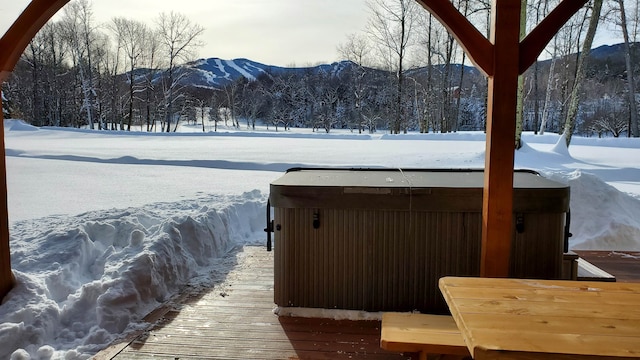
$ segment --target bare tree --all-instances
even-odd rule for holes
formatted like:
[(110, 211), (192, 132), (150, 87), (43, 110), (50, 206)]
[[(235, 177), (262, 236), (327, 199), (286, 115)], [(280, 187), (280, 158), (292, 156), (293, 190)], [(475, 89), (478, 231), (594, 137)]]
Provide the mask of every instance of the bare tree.
[[(212, 121), (214, 124), (214, 132), (217, 132), (218, 123), (221, 119), (220, 118), (220, 112), (221, 108), (218, 94), (214, 93), (209, 99), (209, 125)], [(203, 126), (203, 132), (204, 130), (204, 124)]]
[[(565, 43), (569, 43), (573, 41), (574, 37), (571, 29), (575, 27), (571, 24), (562, 28), (559, 33), (555, 35), (549, 49), (545, 50), (550, 58), (550, 65), (547, 78), (542, 109), (540, 117), (539, 128), (539, 132), (542, 136), (547, 129), (547, 124), (552, 116), (552, 112), (554, 107), (554, 100), (552, 97), (553, 92), (558, 88), (558, 83), (562, 82), (562, 87), (566, 81), (567, 73), (560, 74), (556, 72), (556, 66), (561, 60), (559, 59), (569, 55), (570, 50), (563, 47), (563, 39), (568, 39)], [(536, 16), (537, 19), (544, 18), (550, 11), (550, 7), (549, 0), (538, 0)], [(567, 33), (570, 35), (565, 35)]]
[[(627, 122), (629, 108), (626, 103), (626, 99), (621, 92), (615, 91), (618, 89), (606, 89), (601, 99), (589, 101), (589, 110), (584, 111), (584, 119), (583, 128), (589, 133), (595, 133), (600, 137), (608, 133), (615, 137), (619, 137), (623, 132), (628, 131)], [(609, 92), (620, 93), (620, 96), (609, 97)]]
[(96, 37), (96, 47), (98, 50), (95, 55), (94, 59), (96, 78), (96, 88), (99, 92), (96, 97), (96, 116), (99, 120), (99, 123), (104, 124), (104, 128), (108, 129), (110, 124), (112, 130), (123, 129), (124, 125), (123, 111), (124, 109), (122, 100), (120, 76), (122, 63), (121, 58), (122, 52), (118, 42), (116, 42), (114, 51), (113, 42), (104, 33), (99, 33)]
[(277, 132), (280, 124), (282, 124), (286, 132), (290, 127), (296, 116), (296, 97), (299, 93), (299, 87), (296, 83), (295, 75), (290, 75), (288, 76), (282, 76), (274, 77), (271, 86), (265, 90), (271, 104), (271, 108), (267, 116), (270, 123), (274, 126)]
[(452, 63), (455, 56), (455, 40), (451, 34), (447, 33), (445, 46), (443, 63), (444, 65), (441, 86), (442, 101), (440, 103), (440, 119), (441, 123), (440, 130), (442, 132), (450, 132), (453, 127), (454, 117), (452, 113), (452, 101), (456, 90), (451, 82), (452, 78)]
[(342, 58), (352, 62), (357, 66), (352, 77), (353, 85), (353, 90), (356, 122), (358, 125), (358, 130), (360, 134), (363, 129), (363, 124), (362, 105), (364, 93), (364, 78), (367, 73), (365, 62), (367, 62), (371, 51), (371, 45), (366, 37), (358, 34), (349, 34), (345, 43), (338, 46), (338, 52)]
[(345, 43), (342, 43), (337, 46), (337, 51), (341, 58), (352, 62), (359, 66), (366, 66), (370, 61), (369, 57), (371, 52), (371, 45), (366, 37), (358, 33), (352, 33), (347, 35), (347, 39)]
[(45, 95), (42, 90), (46, 80), (45, 68), (46, 64), (45, 55), (46, 43), (42, 31), (34, 37), (29, 44), (22, 55), (22, 60), (29, 66), (31, 74), (30, 81), (32, 85), (31, 88), (30, 96), (24, 99), (24, 103), (29, 105), (30, 112), (29, 116), (33, 124), (39, 125), (43, 125), (43, 106)]
[[(67, 43), (62, 40), (61, 28), (59, 22), (48, 22), (31, 41), (23, 53), (10, 80), (4, 88), (4, 94), (8, 97), (7, 102), (11, 101), (11, 109), (24, 120), (38, 126), (68, 126), (63, 120), (64, 107), (62, 103), (65, 95), (75, 90), (68, 83), (61, 79), (70, 73), (67, 65), (68, 57)], [(64, 119), (72, 119), (65, 116)]]
[(395, 73), (396, 92), (395, 97), (396, 101), (394, 118), (391, 124), (391, 132), (398, 134), (402, 128), (406, 131), (404, 110), (403, 101), (403, 90), (406, 62), (409, 54), (408, 49), (413, 43), (413, 29), (417, 21), (417, 3), (413, 0), (369, 0), (367, 4), (372, 15), (367, 28), (367, 32), (378, 48), (380, 57), (388, 70)]
[(625, 49), (625, 61), (627, 78), (627, 82), (629, 101), (629, 134), (634, 137), (639, 137), (640, 135), (638, 124), (638, 117), (636, 99), (635, 83), (631, 58), (631, 47), (624, 1), (622, 0), (616, 0), (620, 17), (619, 18), (619, 25), (621, 28), (623, 36)]
[(247, 122), (247, 129), (255, 130), (257, 120), (263, 116), (264, 114), (266, 102), (266, 96), (264, 90), (264, 84), (261, 80), (262, 76), (259, 76), (257, 79), (253, 80), (242, 79), (242, 85), (240, 91), (239, 111), (246, 120)]
[[(524, 89), (525, 81), (525, 74), (519, 74), (517, 84), (517, 89), (516, 122), (515, 149), (520, 149), (522, 146), (522, 140), (521, 138), (523, 129), (524, 117), (524, 101), (525, 93)], [(520, 41), (526, 36), (527, 10), (528, 0), (521, 0), (520, 29)]]
[(158, 32), (152, 29), (148, 29), (147, 35), (144, 39), (142, 50), (141, 65), (145, 70), (143, 76), (142, 103), (144, 104), (141, 112), (145, 114), (146, 131), (150, 132), (155, 130), (156, 121), (159, 115), (159, 111), (158, 106), (159, 100), (157, 96), (156, 82), (154, 81), (160, 72), (159, 68), (162, 66), (162, 60), (160, 52), (161, 44), (159, 39)]
[(240, 81), (233, 81), (224, 87), (223, 91), (225, 96), (225, 104), (228, 110), (229, 118), (225, 118), (225, 126), (228, 126), (227, 121), (231, 120), (234, 128), (239, 129), (238, 111), (236, 110), (240, 107), (238, 94), (240, 91)]
[(569, 146), (574, 129), (577, 115), (580, 95), (583, 81), (584, 81), (586, 69), (586, 64), (595, 35), (600, 18), (603, 0), (593, 0), (590, 19), (588, 28), (581, 51), (579, 56), (574, 85), (572, 90), (563, 133), (565, 137), (567, 146)]
[[(97, 26), (94, 21), (91, 6), (88, 0), (79, 0), (70, 3), (64, 7), (61, 23), (63, 30), (64, 38), (68, 45), (72, 56), (73, 65), (77, 69), (82, 93), (82, 105), (81, 109), (85, 112), (87, 125), (94, 130), (94, 114), (96, 90), (94, 87), (94, 79), (92, 58)], [(103, 128), (102, 124), (99, 124), (99, 128)]]
[[(199, 39), (204, 31), (203, 27), (197, 24), (192, 23), (186, 16), (173, 12), (168, 13), (161, 13), (157, 21), (159, 39), (168, 62), (168, 66), (163, 80), (164, 90), (166, 132), (170, 132), (171, 125), (174, 115), (174, 103), (179, 93), (179, 89), (180, 77), (177, 70), (180, 61), (187, 61), (193, 56), (197, 48), (204, 45)], [(177, 128), (179, 120), (176, 120), (174, 132)]]
[[(540, 82), (539, 84), (540, 68), (539, 61), (534, 62), (533, 77), (533, 85), (534, 117), (532, 127), (534, 131), (534, 134), (538, 135), (538, 129), (540, 122), (540, 118), (541, 114), (540, 109)], [(543, 11), (545, 2), (538, 0), (533, 7), (535, 10), (535, 22), (537, 25), (543, 16), (544, 16)]]
[(426, 78), (423, 86), (424, 90), (424, 96), (422, 97), (423, 105), (423, 109), (419, 125), (420, 133), (428, 133), (432, 127), (435, 131), (435, 120), (436, 122), (435, 110), (437, 103), (434, 93), (434, 64), (439, 52), (436, 47), (443, 32), (444, 28), (440, 26), (431, 13), (424, 11), (419, 23), (421, 29), (420, 33), (419, 44), (420, 52), (418, 57), (426, 60)]
[(554, 41), (553, 51), (550, 65), (549, 72), (545, 94), (545, 99), (543, 105), (542, 113), (539, 133), (543, 136), (546, 129), (548, 119), (551, 105), (551, 97), (552, 91), (555, 85), (555, 68), (557, 61), (557, 43), (556, 45), (557, 37)]
[(124, 52), (127, 68), (127, 77), (128, 91), (127, 102), (128, 106), (127, 117), (127, 131), (131, 130), (133, 120), (134, 102), (137, 80), (136, 71), (139, 67), (142, 60), (145, 40), (149, 35), (150, 31), (145, 24), (135, 20), (118, 17), (113, 19), (109, 27), (114, 34), (119, 48)]
[(51, 67), (49, 71), (50, 80), (48, 95), (50, 98), (48, 110), (48, 125), (61, 126), (63, 122), (63, 101), (65, 94), (69, 91), (68, 87), (64, 86), (61, 80), (67, 72), (67, 68), (65, 64), (69, 50), (64, 41), (61, 41), (61, 27), (59, 22), (48, 22), (40, 32), (43, 36), (47, 44), (46, 48), (49, 53), (48, 55)]
[(327, 134), (333, 128), (337, 121), (336, 116), (336, 107), (339, 100), (339, 89), (334, 86), (325, 86), (319, 99), (320, 103), (318, 109), (318, 117), (321, 125)]

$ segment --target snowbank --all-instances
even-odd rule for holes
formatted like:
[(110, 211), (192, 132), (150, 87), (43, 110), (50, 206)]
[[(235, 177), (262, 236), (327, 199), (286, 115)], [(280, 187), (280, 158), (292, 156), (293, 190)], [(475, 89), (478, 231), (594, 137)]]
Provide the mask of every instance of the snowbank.
[[(573, 235), (569, 243), (571, 249), (578, 250), (617, 250), (640, 251), (640, 198), (627, 194), (608, 184), (602, 179), (590, 172), (603, 172), (602, 168), (596, 166), (581, 164), (571, 154), (567, 147), (564, 136), (556, 136), (556, 141), (551, 148), (545, 151), (536, 150), (527, 144), (517, 153), (517, 163), (539, 170), (545, 177), (569, 185), (571, 189), (570, 198), (570, 205), (572, 221), (570, 229)], [(609, 145), (626, 146), (640, 144), (640, 139), (629, 139), (615, 143), (608, 139)], [(628, 178), (633, 169), (614, 169), (621, 179)], [(601, 148), (594, 148), (593, 152), (607, 152)], [(581, 165), (587, 170), (574, 170), (574, 168)], [(605, 139), (592, 139), (592, 142), (600, 142)], [(611, 172), (610, 168), (603, 171)]]
[(173, 203), (154, 204), (147, 207), (85, 213), (74, 217), (51, 217), (35, 221), (27, 221), (14, 224), (12, 231), (12, 260), (18, 285), (9, 293), (0, 309), (0, 358), (33, 359), (83, 359), (105, 347), (120, 334), (140, 326), (140, 318), (168, 299), (196, 276), (206, 277), (218, 259), (236, 246), (263, 240), (265, 195), (255, 191), (240, 196), (222, 198), (213, 196)]
[(22, 120), (5, 120), (3, 126), (4, 124), (4, 128), (5, 132), (12, 131), (37, 131), (40, 130), (36, 127), (29, 124), (28, 124)]
[(545, 174), (552, 179), (570, 185), (571, 189), (571, 210), (572, 214), (571, 231), (573, 235), (570, 241), (570, 248), (578, 250), (619, 250), (640, 251), (640, 200), (620, 191), (591, 174), (577, 170), (569, 173), (563, 172), (549, 173)]

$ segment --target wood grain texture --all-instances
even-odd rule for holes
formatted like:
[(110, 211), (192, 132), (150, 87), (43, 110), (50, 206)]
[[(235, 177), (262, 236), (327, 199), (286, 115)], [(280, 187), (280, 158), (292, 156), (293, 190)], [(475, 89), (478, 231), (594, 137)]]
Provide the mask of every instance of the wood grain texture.
[(456, 324), (451, 316), (443, 315), (415, 314), (409, 313), (385, 313), (382, 320), (381, 341), (381, 347), (386, 350), (402, 352), (422, 352), (430, 354), (447, 354), (465, 356), (470, 356), (461, 334)]
[(640, 358), (640, 283), (621, 283), (539, 280), (468, 278), (447, 277), (440, 280), (440, 287), (466, 343), (475, 359), (585, 359), (608, 358), (627, 359)]
[(153, 316), (157, 321), (150, 329), (128, 339), (124, 345), (112, 345), (110, 354), (98, 353), (96, 359), (306, 359), (367, 359), (384, 360), (412, 358), (399, 353), (386, 351), (380, 348), (380, 321), (356, 321), (315, 318), (279, 317), (273, 313), (275, 305), (273, 301), (273, 254), (260, 247), (248, 247), (236, 255), (238, 265), (226, 275), (223, 283), (196, 293), (183, 293), (178, 303), (155, 312)]
[[(11, 271), (10, 250), (9, 222), (8, 217), (7, 189), (6, 170), (6, 165), (4, 135), (4, 125), (0, 129), (0, 303), (12, 288), (15, 282), (12, 270)], [(3, 112), (0, 110), (0, 124), (4, 124)], [(0, 108), (2, 108), (2, 100), (0, 96)], [(1, 78), (0, 80), (0, 89), (1, 87)]]
[(517, 96), (520, 16), (521, 2), (509, 0), (494, 0), (492, 11), (491, 38), (494, 49), (494, 75), (489, 77), (488, 88), (486, 153), (485, 158), (485, 175), (483, 199), (483, 213), (481, 268), (481, 277), (509, 277), (511, 245), (513, 197), (513, 170), (515, 151), (515, 123)]

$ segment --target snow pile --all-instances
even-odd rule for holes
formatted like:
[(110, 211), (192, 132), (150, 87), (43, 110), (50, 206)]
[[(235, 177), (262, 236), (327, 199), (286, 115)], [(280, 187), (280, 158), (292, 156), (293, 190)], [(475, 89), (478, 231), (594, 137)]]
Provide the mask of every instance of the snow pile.
[(569, 173), (560, 172), (547, 174), (548, 178), (570, 185), (571, 189), (571, 208), (572, 214), (571, 231), (573, 236), (570, 241), (571, 249), (592, 250), (619, 250), (640, 251), (640, 200), (622, 192), (593, 175), (577, 170)]
[[(526, 144), (517, 154), (517, 163), (521, 165), (527, 164), (531, 168), (538, 169), (547, 178), (569, 185), (571, 189), (570, 198), (570, 206), (572, 219), (571, 226), (572, 237), (569, 244), (571, 249), (580, 250), (617, 250), (640, 251), (640, 199), (619, 190), (588, 171), (600, 172), (604, 169), (593, 166), (586, 166), (571, 156), (564, 136), (559, 136), (551, 148), (545, 151), (536, 150)], [(635, 170), (616, 169), (618, 176), (624, 179), (629, 177), (627, 173)], [(627, 140), (625, 145), (635, 149), (640, 143), (637, 138), (635, 142)], [(589, 170), (572, 170), (579, 165)], [(602, 147), (593, 151), (607, 151)], [(559, 167), (564, 170), (558, 172)]]
[(4, 128), (5, 132), (10, 131), (36, 131), (40, 130), (38, 128), (27, 123), (21, 120), (6, 120), (4, 123)]
[[(265, 197), (256, 191), (233, 197), (222, 198), (213, 196), (174, 203), (154, 204), (147, 207), (85, 213), (75, 217), (50, 217), (36, 221), (27, 221), (14, 224), (12, 231), (12, 259), (17, 285), (8, 295), (0, 309), (0, 358), (37, 359), (55, 358), (74, 359), (86, 358), (108, 345), (119, 334), (137, 328), (142, 317), (175, 294), (194, 277), (208, 275), (215, 260), (224, 255), (235, 246), (262, 241)], [(211, 206), (226, 205), (217, 209)]]

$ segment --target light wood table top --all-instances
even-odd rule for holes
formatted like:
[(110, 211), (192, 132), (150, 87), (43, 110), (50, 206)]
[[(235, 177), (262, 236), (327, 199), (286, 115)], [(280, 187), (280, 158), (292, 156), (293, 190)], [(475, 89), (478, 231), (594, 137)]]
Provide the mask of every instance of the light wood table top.
[(615, 283), (549, 280), (536, 280), (445, 277), (440, 279), (439, 286), (472, 356), (477, 360), (490, 359), (625, 359), (640, 358), (640, 283)]

